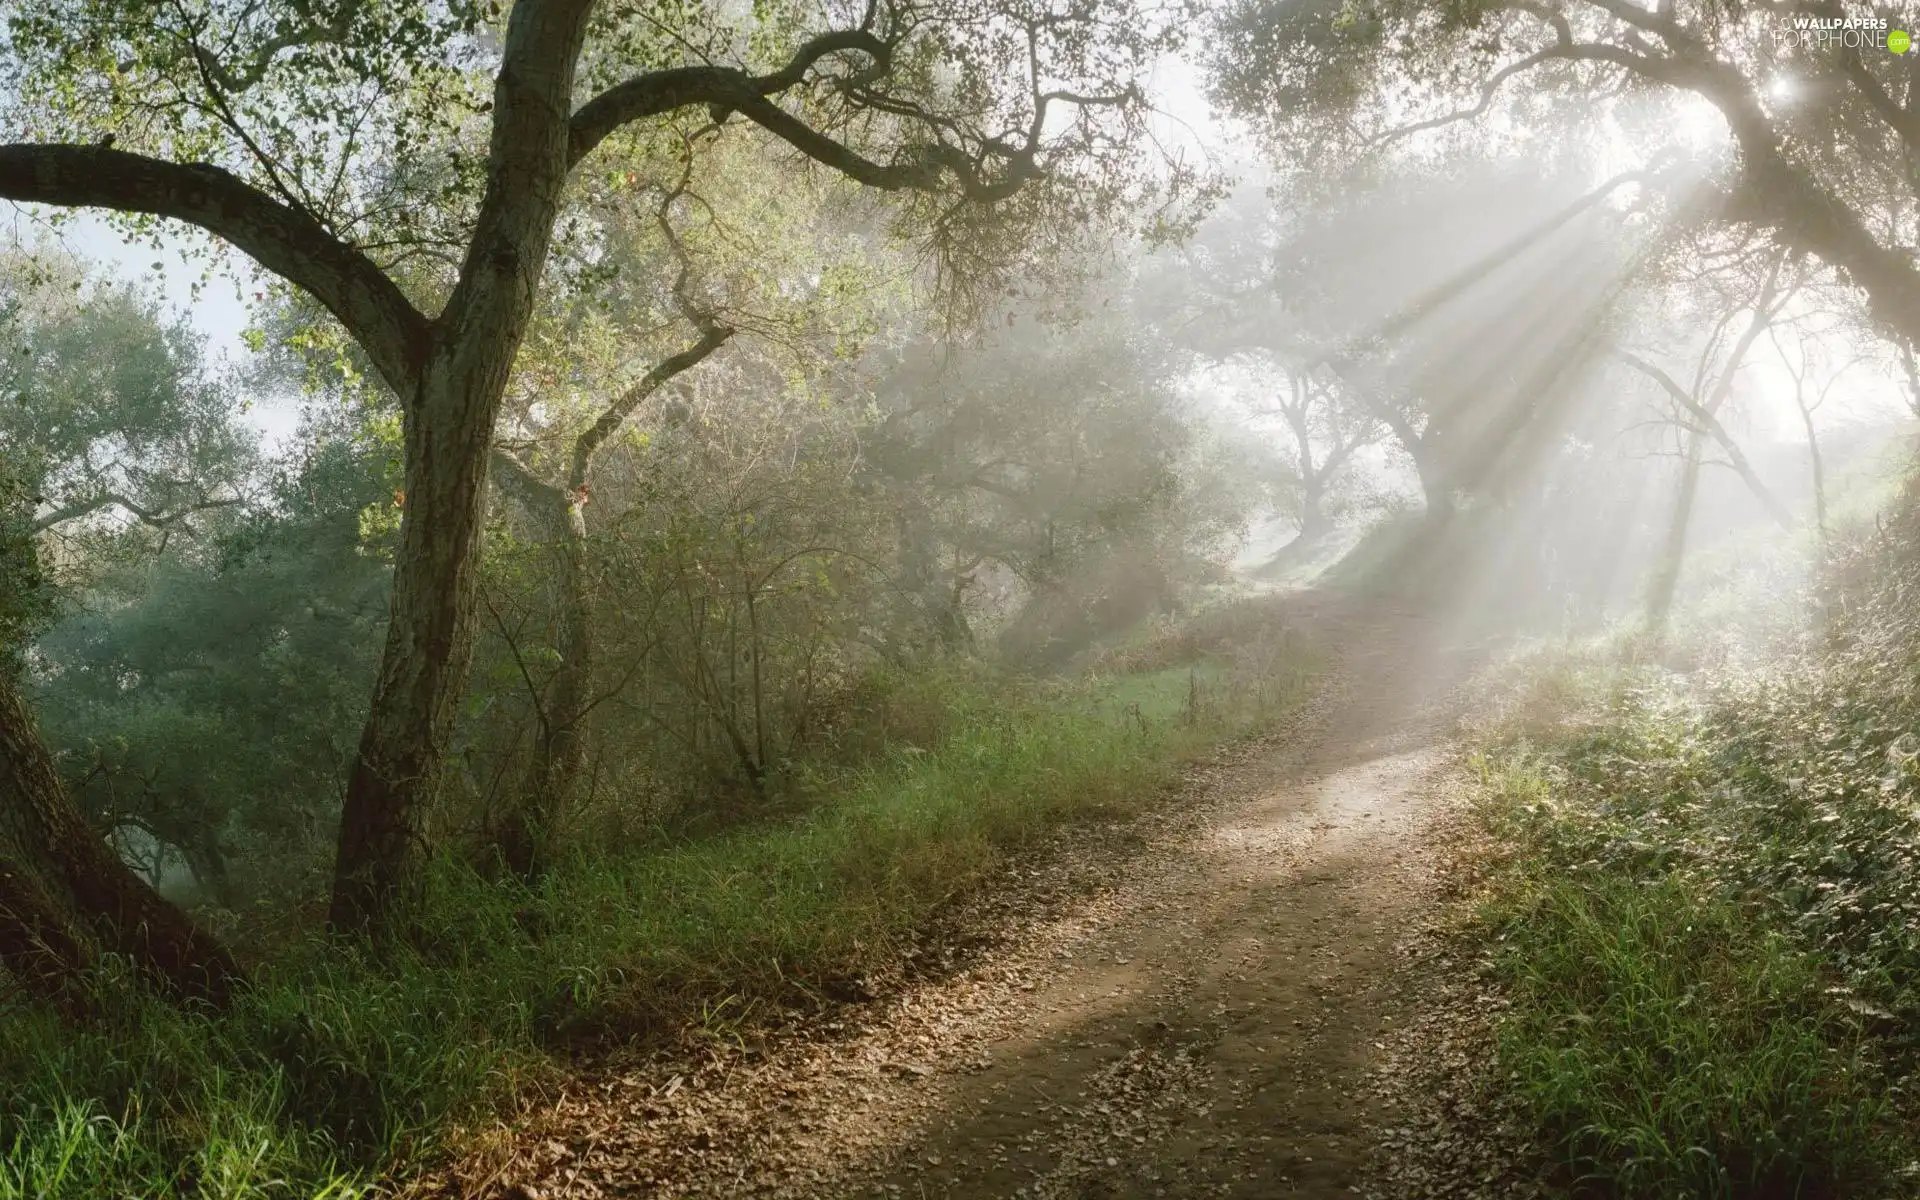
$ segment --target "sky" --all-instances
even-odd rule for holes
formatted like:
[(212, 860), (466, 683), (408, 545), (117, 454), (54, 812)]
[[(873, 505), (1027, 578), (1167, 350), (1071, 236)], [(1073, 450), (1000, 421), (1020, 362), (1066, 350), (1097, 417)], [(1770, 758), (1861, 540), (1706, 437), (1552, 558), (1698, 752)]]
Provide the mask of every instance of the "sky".
[[(203, 339), (217, 370), (222, 363), (240, 366), (251, 353), (243, 344), (242, 333), (251, 320), (243, 289), (231, 278), (217, 276), (195, 295), (192, 286), (200, 277), (201, 267), (182, 261), (189, 243), (177, 237), (165, 238), (165, 249), (157, 254), (149, 244), (128, 244), (119, 232), (97, 216), (82, 213), (59, 231), (60, 240), (72, 251), (122, 279), (153, 285), (171, 310), (186, 315)], [(299, 415), (296, 404), (288, 397), (255, 397), (244, 417), (262, 433), (271, 448), (285, 443), (297, 430)]]
[(149, 245), (129, 245), (104, 221), (90, 214), (80, 214), (61, 233), (61, 239), (71, 250), (109, 270), (120, 278), (158, 284), (158, 290), (172, 308), (187, 314), (206, 340), (210, 351), (237, 356), (246, 353), (240, 336), (249, 319), (246, 305), (232, 281), (217, 280), (204, 288), (196, 300), (190, 287), (199, 276), (199, 268), (182, 263), (177, 240), (157, 257)]

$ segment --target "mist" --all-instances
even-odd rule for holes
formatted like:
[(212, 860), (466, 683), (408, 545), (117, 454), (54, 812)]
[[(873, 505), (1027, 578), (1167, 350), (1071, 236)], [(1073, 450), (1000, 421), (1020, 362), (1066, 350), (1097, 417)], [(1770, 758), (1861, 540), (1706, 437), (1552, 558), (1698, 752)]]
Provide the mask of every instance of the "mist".
[(1188, 12), (1147, 3), (346, 4), (220, 0), (188, 8), (21, 0), (0, 35), (0, 538), (0, 1196), (335, 1196), (1894, 1196), (1912, 1181), (1920, 892), (1914, 437), (1920, 411), (1919, 80), (1897, 17), (1849, 3), (1807, 12), (1584, 0), (1500, 7), (1236, 0)]

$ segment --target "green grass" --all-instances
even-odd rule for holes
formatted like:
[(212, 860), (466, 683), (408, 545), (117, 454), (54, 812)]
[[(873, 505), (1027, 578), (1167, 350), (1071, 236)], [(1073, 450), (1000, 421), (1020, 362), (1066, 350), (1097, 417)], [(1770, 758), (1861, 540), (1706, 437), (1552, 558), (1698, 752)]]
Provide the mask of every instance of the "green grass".
[[(1891, 831), (1866, 816), (1886, 806), (1854, 804), (1846, 817), (1798, 812), (1813, 762), (1774, 741), (1800, 707), (1762, 702), (1766, 686), (1750, 679), (1737, 696), (1694, 697), (1656, 668), (1549, 662), (1544, 693), (1593, 706), (1542, 743), (1489, 736), (1480, 765), (1480, 817), (1505, 850), (1471, 930), (1510, 1003), (1499, 1023), (1496, 1078), (1531, 1125), (1543, 1160), (1568, 1195), (1623, 1197), (1822, 1197), (1900, 1195), (1899, 1175), (1920, 1147), (1911, 1131), (1912, 1103), (1897, 1082), (1912, 1071), (1913, 1057), (1889, 1010), (1916, 966), (1883, 937), (1879, 958), (1847, 953), (1836, 916), (1824, 913), (1843, 842), (1881, 842)], [(1869, 892), (1909, 873), (1868, 880), (1857, 881)], [(1844, 832), (1864, 821), (1874, 832)]]
[(1506, 935), (1493, 961), (1513, 1006), (1498, 1038), (1500, 1061), (1560, 1180), (1576, 1192), (1643, 1197), (1858, 1196), (1882, 1180), (1895, 1147), (1884, 1083), (1858, 1022), (1825, 999), (1818, 964), (1733, 905), (1698, 897), (1674, 879), (1649, 884), (1603, 876), (1551, 882), (1508, 906), (1498, 919)]
[(1256, 727), (1304, 695), (1308, 663), (1292, 638), (1258, 661), (1177, 667), (1048, 687), (979, 675), (965, 688), (943, 679), (948, 732), (924, 745), (895, 742), (858, 768), (835, 768), (810, 782), (815, 799), (800, 816), (620, 854), (578, 855), (538, 890), (488, 882), (449, 862), (436, 863), (430, 886), (431, 940), (370, 956), (317, 938), (257, 966), (253, 984), (223, 1016), (183, 1014), (112, 978), (99, 989), (112, 1003), (97, 1023), (78, 1031), (19, 998), (0, 1000), (0, 1199), (51, 1196), (351, 1197), (432, 1160), (510, 1101), (560, 1073), (565, 1052), (614, 1040), (695, 1031), (715, 1038), (833, 994), (850, 980), (895, 962), (938, 913), (1068, 820), (1122, 816), (1152, 802), (1183, 760)]

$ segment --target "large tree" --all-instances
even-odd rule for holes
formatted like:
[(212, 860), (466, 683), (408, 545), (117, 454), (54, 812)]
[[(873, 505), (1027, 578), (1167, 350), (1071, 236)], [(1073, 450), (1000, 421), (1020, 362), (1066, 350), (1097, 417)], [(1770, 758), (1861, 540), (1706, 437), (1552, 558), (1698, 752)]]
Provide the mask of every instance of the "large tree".
[(1020, 194), (1018, 216), (1072, 216), (1138, 186), (1129, 157), (1144, 100), (1135, 79), (1172, 36), (1150, 11), (1130, 4), (1051, 6), (1004, 0), (707, 9), (585, 0), (515, 0), (502, 16), (493, 4), (282, 0), (176, 5), (164, 0), (32, 0), (14, 7), (5, 59), (15, 104), (0, 149), (0, 198), (183, 221), (246, 253), (259, 267), (312, 296), (339, 322), (402, 405), (405, 503), (383, 662), (343, 806), (330, 924), (341, 930), (381, 930), (414, 889), (424, 810), (469, 673), (478, 539), (496, 414), (532, 313), (574, 177), (584, 168), (605, 170), (676, 115), (701, 111), (722, 127), (750, 126), (824, 168), (907, 198), (902, 210), (959, 264), (987, 275), (1018, 247), (978, 212)]

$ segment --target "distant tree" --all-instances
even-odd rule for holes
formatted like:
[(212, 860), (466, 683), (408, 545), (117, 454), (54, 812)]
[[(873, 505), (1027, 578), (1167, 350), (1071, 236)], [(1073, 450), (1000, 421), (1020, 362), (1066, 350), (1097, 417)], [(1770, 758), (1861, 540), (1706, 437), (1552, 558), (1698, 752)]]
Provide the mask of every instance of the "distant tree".
[[(229, 905), (262, 897), (261, 882), (271, 878), (276, 902), (310, 897), (303, 883), (323, 861), (319, 849), (332, 832), (387, 617), (390, 528), (367, 514), (396, 514), (386, 458), (398, 450), (382, 436), (380, 414), (317, 406), (286, 456), (261, 468), (248, 506), (221, 511), (219, 523), (197, 540), (138, 556), (121, 552), (104, 558), (64, 617), (36, 641), (36, 702), (73, 794), (98, 827), (141, 831), (180, 859), (212, 898)], [(236, 860), (252, 873), (235, 878)]]
[(4, 565), (0, 637), (0, 962), (32, 989), (72, 1005), (80, 1003), (79, 978), (105, 952), (122, 954), (165, 991), (219, 1003), (229, 996), (238, 972), (224, 948), (127, 865), (76, 805), (23, 696), (23, 679), (37, 663), (29, 643), (55, 611), (54, 583), (40, 568), (42, 544), (68, 528), (111, 514), (129, 517), (166, 535), (210, 508), (238, 502), (229, 492), (245, 476), (249, 446), (233, 425), (232, 401), (200, 376), (196, 348), (147, 301), (131, 290), (90, 286), (75, 263), (57, 261), (52, 275), (28, 273), (25, 259), (7, 262), (0, 384), (7, 396), (0, 413), (0, 456), (6, 479), (0, 495), (0, 560)]
[(1726, 423), (1727, 410), (1739, 372), (1747, 366), (1758, 339), (1771, 330), (1799, 289), (1799, 270), (1786, 251), (1762, 244), (1736, 246), (1733, 256), (1706, 257), (1711, 268), (1695, 273), (1690, 282), (1698, 292), (1699, 321), (1679, 323), (1681, 328), (1707, 328), (1683, 380), (1641, 352), (1621, 346), (1614, 351), (1619, 361), (1656, 386), (1666, 421), (1682, 438), (1682, 477), (1666, 548), (1658, 567), (1649, 609), (1655, 624), (1663, 624), (1679, 571), (1705, 451), (1710, 442), (1761, 504), (1769, 518), (1786, 530), (1795, 526), (1794, 517), (1758, 473)]
[(1307, 304), (1295, 293), (1289, 257), (1289, 219), (1277, 209), (1279, 196), (1249, 188), (1243, 190), (1204, 221), (1193, 237), (1152, 261), (1142, 313), (1170, 339), (1210, 362), (1249, 373), (1272, 393), (1246, 400), (1253, 414), (1278, 420), (1282, 441), (1266, 460), (1273, 471), (1269, 484), (1276, 508), (1295, 523), (1297, 538), (1281, 552), (1281, 561), (1309, 548), (1333, 530), (1354, 455), (1388, 433), (1366, 398), (1352, 393), (1322, 361), (1333, 331), (1315, 327)]
[(1333, 532), (1350, 496), (1351, 467), (1355, 454), (1381, 437), (1381, 425), (1369, 411), (1342, 398), (1337, 382), (1323, 374), (1296, 369), (1283, 374), (1284, 385), (1270, 401), (1253, 405), (1255, 413), (1280, 419), (1292, 442), (1277, 455), (1283, 472), (1270, 484), (1276, 509), (1293, 519), (1297, 535), (1278, 555), (1283, 562), (1308, 551)]
[(6, 445), (12, 471), (34, 500), (33, 528), (68, 538), (137, 521), (154, 532), (153, 542), (190, 527), (196, 515), (240, 503), (255, 460), (253, 438), (237, 422), (238, 403), (230, 390), (203, 367), (197, 337), (184, 322), (164, 316), (153, 299), (134, 288), (94, 279), (81, 262), (51, 249), (34, 253), (16, 250), (0, 258), (0, 445)]
[[(1667, 532), (1649, 588), (1647, 604), (1648, 624), (1657, 631), (1667, 623), (1682, 568), (1706, 447), (1710, 440), (1727, 454), (1729, 463), (1762, 501), (1771, 517), (1785, 528), (1793, 526), (1792, 517), (1755, 472), (1722, 418), (1737, 376), (1759, 336), (1772, 324), (1785, 300), (1781, 278), (1784, 256), (1775, 254), (1751, 299), (1729, 297), (1698, 355), (1689, 386), (1680, 384), (1664, 369), (1631, 351), (1619, 351), (1622, 362), (1655, 382), (1669, 407), (1666, 418), (1679, 433), (1683, 443), (1681, 474)], [(1742, 316), (1741, 328), (1728, 347), (1722, 345), (1729, 327)]]
[(1113, 302), (1071, 323), (1051, 323), (1017, 307), (962, 346), (923, 341), (900, 348), (875, 385), (879, 425), (866, 436), (869, 470), (899, 527), (902, 591), (917, 603), (938, 640), (952, 647), (971, 642), (965, 599), (985, 567), (1010, 572), (1025, 588), (1026, 600), (1007, 633), (1015, 645), (1054, 658), (1175, 603), (1177, 585), (1245, 523), (1244, 498), (1209, 493), (1193, 479), (1200, 432), (1177, 388), (1186, 354), (1138, 328), (1124, 283), (1100, 285)]
[(1828, 409), (1834, 387), (1860, 367), (1872, 365), (1872, 352), (1885, 347), (1858, 348), (1857, 325), (1848, 318), (1853, 314), (1827, 307), (1812, 307), (1793, 313), (1789, 321), (1777, 322), (1767, 330), (1772, 346), (1793, 382), (1792, 399), (1806, 438), (1816, 531), (1824, 550), (1830, 530), (1829, 521), (1826, 464), (1820, 445), (1820, 414)]
[(1567, 404), (1602, 351), (1602, 331), (1633, 277), (1634, 236), (1605, 202), (1619, 181), (1591, 188), (1490, 170), (1469, 155), (1452, 175), (1421, 166), (1381, 172), (1351, 195), (1301, 211), (1275, 252), (1275, 291), (1302, 332), (1296, 362), (1336, 381), (1347, 407), (1369, 415), (1382, 426), (1418, 476), (1430, 524), (1445, 524), (1462, 502), (1503, 502), (1534, 461), (1558, 442), (1568, 415)]

